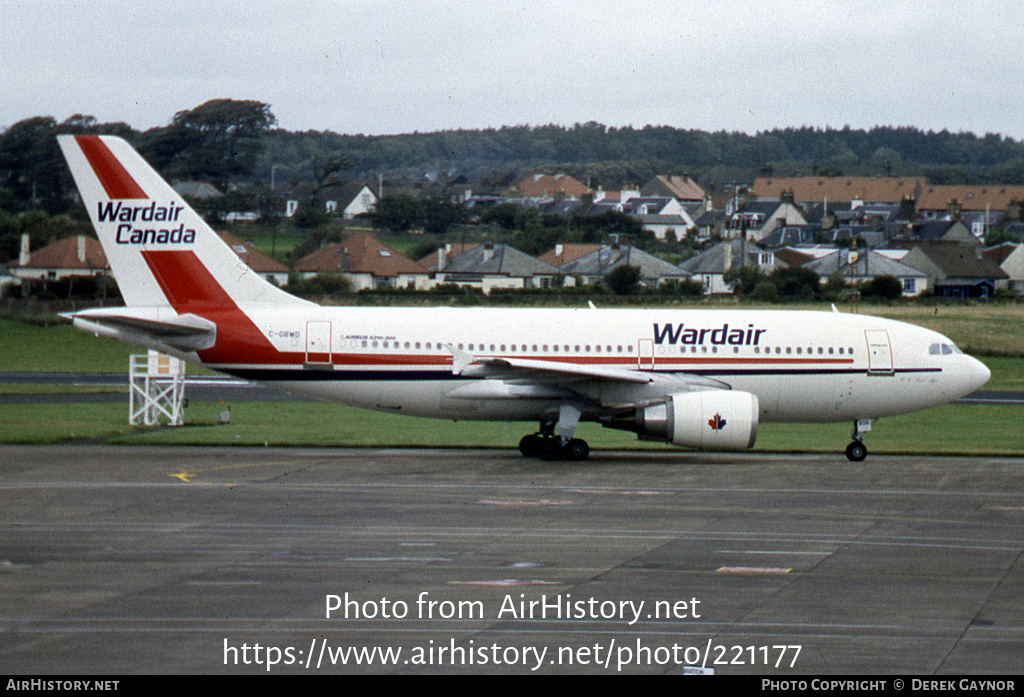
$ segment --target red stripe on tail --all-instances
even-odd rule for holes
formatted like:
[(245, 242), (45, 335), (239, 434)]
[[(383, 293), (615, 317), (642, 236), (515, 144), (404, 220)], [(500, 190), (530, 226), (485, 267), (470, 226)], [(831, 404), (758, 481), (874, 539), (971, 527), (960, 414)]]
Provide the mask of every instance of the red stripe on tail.
[(107, 146), (98, 136), (78, 135), (74, 137), (110, 199), (148, 199), (147, 195)]
[(204, 363), (219, 364), (297, 364), (303, 362), (303, 355), (298, 353), (283, 353), (277, 350), (265, 335), (237, 305), (204, 265), (194, 252), (186, 250), (143, 250), (142, 255), (171, 306), (180, 314), (191, 313), (212, 321), (217, 325), (216, 343), (212, 348), (200, 351), (198, 355)]

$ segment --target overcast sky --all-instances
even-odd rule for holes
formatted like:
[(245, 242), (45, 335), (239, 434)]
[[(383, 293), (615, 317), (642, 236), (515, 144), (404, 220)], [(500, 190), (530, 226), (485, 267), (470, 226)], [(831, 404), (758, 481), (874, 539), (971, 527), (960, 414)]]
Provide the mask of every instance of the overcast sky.
[(0, 2), (0, 129), (37, 114), (63, 119), (78, 112), (144, 129), (169, 123), (175, 112), (214, 98), (255, 99), (269, 103), (282, 128), (372, 134), (596, 121), (612, 126), (657, 124), (685, 128), (755, 132), (776, 127), (908, 125), (926, 129), (1001, 133), (1024, 140), (1024, 3), (1019, 0), (759, 0), (635, 0), (631, 2), (532, 0), (499, 3), (488, 0), (202, 1), (4, 0)]

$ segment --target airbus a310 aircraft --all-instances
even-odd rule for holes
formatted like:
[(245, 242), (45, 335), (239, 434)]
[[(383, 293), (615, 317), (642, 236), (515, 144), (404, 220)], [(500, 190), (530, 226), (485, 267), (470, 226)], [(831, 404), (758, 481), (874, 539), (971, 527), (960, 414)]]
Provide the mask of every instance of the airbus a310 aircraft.
[(845, 451), (851, 461), (866, 458), (863, 436), (873, 419), (939, 406), (971, 393), (989, 380), (989, 370), (937, 332), (891, 320), (834, 312), (722, 310), (380, 308), (324, 307), (292, 296), (256, 275), (128, 143), (112, 136), (59, 136), (60, 143), (127, 307), (86, 310), (68, 315), (78, 328), (170, 354), (221, 371), (297, 394), (395, 413), (460, 420), (534, 421), (540, 431), (522, 438), (521, 453), (546, 459), (586, 460), (590, 447), (573, 433), (581, 420), (638, 433), (639, 437), (704, 450), (742, 450), (753, 446), (759, 422), (853, 422), (853, 439)]

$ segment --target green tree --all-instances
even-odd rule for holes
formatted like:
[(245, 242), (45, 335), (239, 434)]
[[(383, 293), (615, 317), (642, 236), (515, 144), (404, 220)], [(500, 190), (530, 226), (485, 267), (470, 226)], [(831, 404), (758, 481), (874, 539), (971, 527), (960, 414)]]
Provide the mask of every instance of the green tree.
[(401, 194), (384, 196), (378, 201), (370, 217), (375, 228), (395, 232), (406, 232), (422, 222), (423, 214), (423, 208), (421, 202), (410, 194), (402, 193)]
[(780, 296), (794, 298), (810, 298), (818, 296), (820, 292), (820, 277), (812, 270), (801, 267), (777, 268), (769, 278), (778, 289)]
[(615, 268), (604, 277), (604, 282), (616, 295), (628, 295), (633, 293), (637, 287), (641, 275), (641, 271), (638, 267), (622, 265)]
[(251, 100), (214, 99), (193, 108), (176, 113), (170, 126), (148, 133), (140, 144), (141, 152), (167, 176), (213, 181), (224, 188), (231, 176), (251, 176), (262, 148), (262, 137), (277, 122), (268, 104)]
[(864, 293), (867, 296), (890, 300), (896, 299), (901, 297), (903, 292), (903, 285), (896, 277), (889, 275), (881, 275), (870, 280), (865, 286)]

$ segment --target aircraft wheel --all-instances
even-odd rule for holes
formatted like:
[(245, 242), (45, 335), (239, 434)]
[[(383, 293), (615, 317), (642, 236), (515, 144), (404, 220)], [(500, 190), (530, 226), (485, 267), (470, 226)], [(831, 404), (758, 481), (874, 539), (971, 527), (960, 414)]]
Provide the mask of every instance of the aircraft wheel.
[(537, 455), (541, 460), (548, 461), (554, 461), (563, 459), (564, 451), (558, 439), (554, 437), (542, 438), (539, 446)]
[(847, 447), (845, 453), (849, 460), (855, 462), (862, 462), (867, 456), (867, 450), (863, 443), (858, 441), (852, 441)]
[(572, 439), (565, 445), (565, 454), (567, 459), (575, 461), (581, 461), (586, 460), (589, 456), (589, 445), (583, 439)]
[(524, 457), (536, 457), (540, 454), (540, 450), (544, 440), (536, 434), (528, 434), (522, 438), (519, 444), (519, 450)]

